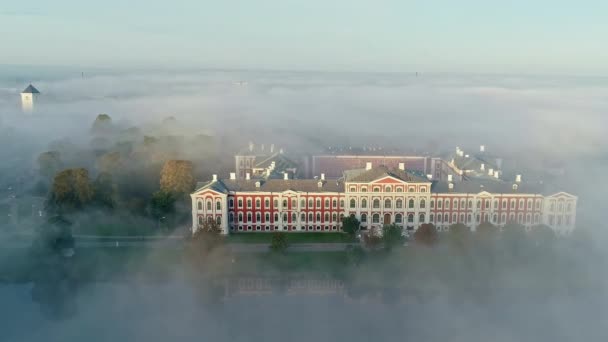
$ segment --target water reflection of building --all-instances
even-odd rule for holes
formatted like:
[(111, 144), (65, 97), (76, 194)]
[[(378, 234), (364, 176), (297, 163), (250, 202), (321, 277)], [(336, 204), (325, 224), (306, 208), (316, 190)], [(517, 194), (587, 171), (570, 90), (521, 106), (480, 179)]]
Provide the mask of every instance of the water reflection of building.
[(252, 276), (246, 277), (227, 278), (223, 280), (225, 292), (225, 297), (242, 296), (251, 296), (268, 295), (280, 293), (287, 295), (345, 295), (345, 286), (343, 281), (332, 278), (316, 278), (294, 277), (265, 277)]

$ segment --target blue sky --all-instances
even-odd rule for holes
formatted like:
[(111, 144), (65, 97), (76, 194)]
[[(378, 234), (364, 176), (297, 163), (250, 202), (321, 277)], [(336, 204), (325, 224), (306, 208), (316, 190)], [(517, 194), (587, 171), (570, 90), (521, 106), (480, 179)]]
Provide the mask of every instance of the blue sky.
[(216, 68), (248, 68), (357, 71), (434, 71), (455, 72), (608, 74), (608, 1), (522, 0), (399, 1), (315, 0), (239, 0), (195, 1), (115, 0), (95, 1), (55, 0), (11, 2), (0, 0), (0, 64), (70, 65), (111, 67)]

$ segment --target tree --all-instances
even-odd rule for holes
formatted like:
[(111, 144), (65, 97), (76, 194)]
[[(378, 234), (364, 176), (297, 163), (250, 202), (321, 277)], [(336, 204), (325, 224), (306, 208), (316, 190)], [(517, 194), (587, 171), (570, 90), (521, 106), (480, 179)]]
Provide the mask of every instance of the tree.
[(452, 246), (462, 251), (466, 250), (470, 247), (472, 239), (472, 233), (469, 227), (461, 223), (452, 224), (449, 228), (449, 231), (447, 235), (448, 243)]
[(150, 213), (152, 217), (159, 220), (166, 215), (173, 213), (175, 210), (175, 198), (172, 193), (160, 190), (154, 193), (150, 202)]
[(495, 241), (498, 236), (501, 230), (496, 226), (488, 222), (484, 222), (476, 227), (475, 233), (475, 237), (477, 241), (484, 242), (491, 242)]
[(88, 171), (83, 168), (65, 169), (57, 174), (54, 179), (48, 204), (51, 209), (80, 209), (90, 203), (93, 198), (94, 192), (93, 188), (89, 180)]
[(438, 239), (438, 235), (436, 227), (433, 224), (427, 223), (421, 225), (414, 234), (414, 242), (421, 245), (430, 246), (434, 245)]
[(347, 260), (350, 265), (358, 266), (361, 262), (365, 256), (365, 252), (362, 247), (358, 245), (356, 246), (349, 245), (346, 249), (346, 254)]
[(394, 247), (400, 245), (404, 241), (403, 234), (403, 228), (394, 224), (384, 225), (383, 228), (382, 240), (386, 249), (390, 250)]
[(222, 230), (215, 220), (206, 220), (203, 224), (199, 229), (195, 231), (192, 237), (192, 244), (198, 251), (200, 253), (206, 254), (216, 247), (220, 245), (223, 240), (221, 234)]
[(122, 159), (120, 153), (116, 151), (112, 151), (104, 154), (97, 158), (96, 165), (99, 172), (108, 173), (115, 173), (122, 168)]
[(96, 134), (102, 134), (107, 133), (111, 130), (112, 120), (110, 116), (106, 114), (99, 114), (94, 121), (92, 126), (91, 131)]
[(360, 229), (360, 223), (358, 219), (353, 215), (342, 218), (342, 230), (352, 236), (356, 236)]
[(94, 199), (95, 204), (108, 208), (114, 208), (116, 203), (116, 187), (113, 182), (112, 175), (108, 173), (102, 172), (98, 176), (93, 184), (94, 194)]
[(378, 247), (382, 242), (382, 238), (375, 227), (372, 227), (367, 233), (363, 235), (363, 239), (364, 243), (367, 248), (374, 249)]
[(189, 194), (193, 190), (195, 182), (194, 179), (192, 162), (184, 160), (168, 160), (164, 165), (161, 172), (160, 183), (160, 187), (162, 191), (169, 192), (179, 195)]
[(40, 174), (44, 177), (48, 179), (52, 179), (56, 173), (60, 170), (62, 166), (62, 162), (60, 157), (60, 153), (57, 151), (48, 151), (40, 154), (37, 159)]
[(287, 234), (286, 234), (282, 232), (275, 232), (272, 236), (270, 247), (271, 251), (279, 253), (285, 253), (289, 245), (288, 241)]

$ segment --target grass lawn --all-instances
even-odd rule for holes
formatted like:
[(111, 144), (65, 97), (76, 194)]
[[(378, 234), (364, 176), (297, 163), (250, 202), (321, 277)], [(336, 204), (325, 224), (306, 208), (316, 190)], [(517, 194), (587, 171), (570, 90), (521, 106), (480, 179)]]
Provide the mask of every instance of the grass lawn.
[[(287, 239), (289, 243), (346, 243), (355, 242), (355, 240), (345, 233), (316, 233), (287, 233)], [(273, 233), (255, 233), (232, 233), (225, 239), (229, 243), (265, 243), (270, 244)]]

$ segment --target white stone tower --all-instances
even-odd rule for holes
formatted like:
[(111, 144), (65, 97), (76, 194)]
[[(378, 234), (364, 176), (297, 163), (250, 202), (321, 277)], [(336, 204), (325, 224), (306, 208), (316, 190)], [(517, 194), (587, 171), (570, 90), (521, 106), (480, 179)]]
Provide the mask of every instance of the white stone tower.
[(34, 86), (30, 84), (21, 94), (22, 110), (25, 112), (31, 112), (33, 109), (34, 103), (40, 93)]

